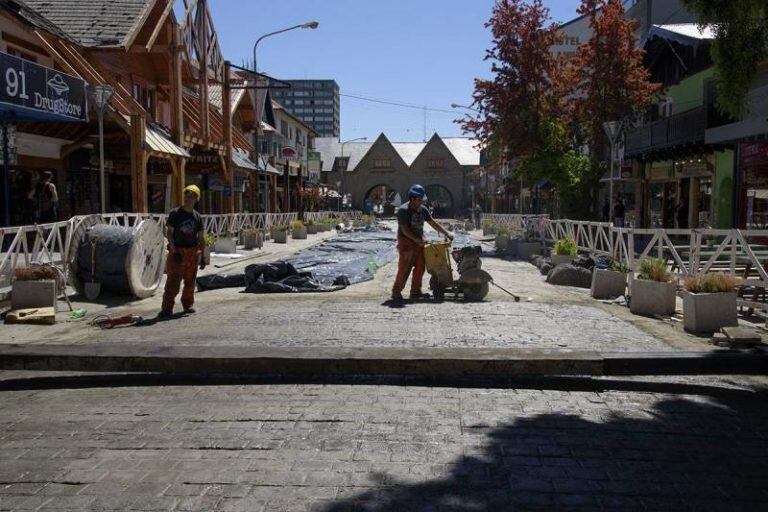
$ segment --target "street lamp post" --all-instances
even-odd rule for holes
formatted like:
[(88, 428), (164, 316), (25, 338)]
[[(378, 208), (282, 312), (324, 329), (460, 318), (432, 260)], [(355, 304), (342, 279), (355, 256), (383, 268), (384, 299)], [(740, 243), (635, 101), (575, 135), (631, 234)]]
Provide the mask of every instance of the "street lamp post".
[(613, 203), (614, 177), (614, 166), (616, 158), (616, 148), (619, 138), (622, 125), (621, 121), (609, 121), (603, 123), (604, 130), (610, 141), (611, 145), (610, 175), (609, 184), (609, 208)]
[[(346, 191), (345, 182), (346, 180), (345, 175), (347, 171), (347, 165), (344, 165), (344, 168), (341, 169), (341, 175), (342, 205), (346, 195)], [(349, 143), (359, 141), (363, 141), (367, 140), (367, 137), (361, 137), (353, 139), (342, 142), (341, 147), (341, 153), (340, 157), (343, 163), (344, 155), (344, 146)]]
[[(253, 70), (255, 77), (257, 87), (258, 84), (257, 49), (259, 43), (265, 38), (293, 30), (298, 29), (317, 29), (320, 24), (316, 21), (312, 21), (262, 35), (256, 41), (253, 48)], [(255, 120), (255, 130), (254, 141), (256, 162), (258, 168), (259, 158), (259, 131), (261, 128), (261, 118)], [(264, 165), (264, 213), (268, 213), (269, 209), (268, 192), (268, 180), (266, 168), (267, 164), (265, 160)], [(259, 105), (255, 106), (258, 115)]]
[(114, 89), (107, 85), (96, 85), (89, 87), (89, 91), (97, 109), (98, 122), (99, 126), (99, 142), (100, 164), (100, 195), (101, 213), (106, 214), (105, 164), (104, 153), (104, 115), (110, 100), (114, 93)]

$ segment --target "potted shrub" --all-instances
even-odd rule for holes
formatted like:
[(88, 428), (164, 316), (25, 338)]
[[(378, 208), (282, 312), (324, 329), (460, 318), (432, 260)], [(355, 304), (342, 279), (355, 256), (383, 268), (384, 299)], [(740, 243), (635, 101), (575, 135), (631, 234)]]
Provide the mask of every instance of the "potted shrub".
[(274, 243), (285, 244), (287, 243), (287, 238), (288, 226), (281, 225), (273, 227), (272, 237)]
[(247, 250), (260, 249), (263, 245), (263, 236), (261, 230), (255, 229), (247, 229), (242, 232), (243, 242), (244, 248)]
[(571, 238), (564, 238), (557, 241), (555, 244), (551, 254), (551, 260), (553, 265), (568, 264), (578, 255), (578, 246)]
[(638, 276), (630, 281), (630, 310), (633, 314), (644, 315), (671, 315), (675, 313), (677, 284), (673, 279), (664, 260), (652, 258), (640, 260), (640, 271)]
[(291, 223), (291, 232), (292, 238), (297, 239), (307, 239), (307, 230), (305, 225), (301, 220), (296, 220)]
[(319, 224), (317, 224), (313, 221), (310, 220), (305, 223), (306, 230), (308, 235), (313, 235), (318, 233), (319, 231)]
[(203, 254), (202, 256), (207, 265), (210, 265), (210, 263), (212, 248), (215, 242), (215, 239), (212, 234), (208, 233), (204, 235), (204, 243)]
[(496, 228), (496, 233), (495, 246), (497, 251), (502, 252), (506, 251), (508, 245), (510, 241), (510, 233), (509, 229), (505, 226), (500, 226)]
[(598, 299), (614, 299), (626, 294), (627, 281), (630, 270), (626, 263), (613, 261), (608, 268), (603, 269), (595, 267), (593, 272), (590, 293), (591, 297)]
[(725, 327), (738, 325), (737, 310), (737, 296), (736, 292), (737, 280), (733, 275), (721, 273), (707, 273), (702, 276), (688, 279), (684, 282), (685, 292), (683, 296), (683, 308), (684, 328), (689, 331), (705, 333), (716, 332)]
[(483, 236), (488, 236), (494, 234), (494, 226), (491, 220), (482, 220), (481, 225), (481, 226), (483, 230)]

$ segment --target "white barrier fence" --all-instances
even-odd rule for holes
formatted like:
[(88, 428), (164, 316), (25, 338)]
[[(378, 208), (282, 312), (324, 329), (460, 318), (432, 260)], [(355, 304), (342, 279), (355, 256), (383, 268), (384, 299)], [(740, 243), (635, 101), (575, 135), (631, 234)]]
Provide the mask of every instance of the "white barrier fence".
[(513, 234), (535, 239), (547, 244), (554, 244), (558, 239), (569, 238), (577, 244), (581, 252), (595, 256), (605, 256), (624, 263), (634, 271), (638, 270), (640, 260), (650, 257), (666, 260), (671, 271), (680, 278), (697, 277), (711, 271), (732, 273), (742, 286), (740, 297), (751, 293), (753, 301), (740, 298), (740, 305), (766, 309), (766, 302), (757, 302), (760, 295), (765, 301), (765, 291), (768, 285), (768, 230), (710, 229), (654, 229), (616, 228), (613, 224), (562, 219), (556, 220), (541, 216), (486, 214), (482, 217), (494, 225), (507, 227)]
[[(78, 216), (65, 221), (37, 225), (0, 228), (0, 288), (10, 286), (15, 268), (33, 263), (62, 265), (69, 251), (73, 233), (82, 220), (93, 216)], [(208, 215), (203, 215), (205, 231), (215, 237), (235, 235), (246, 229), (262, 229), (268, 234), (272, 226), (285, 226), (298, 219), (298, 213), (261, 214), (255, 213)], [(166, 214), (118, 213), (95, 216), (99, 222), (111, 225), (134, 226), (147, 219), (153, 219), (165, 225)], [(363, 215), (359, 212), (304, 212), (304, 220), (316, 222), (331, 217), (346, 219), (356, 219)]]

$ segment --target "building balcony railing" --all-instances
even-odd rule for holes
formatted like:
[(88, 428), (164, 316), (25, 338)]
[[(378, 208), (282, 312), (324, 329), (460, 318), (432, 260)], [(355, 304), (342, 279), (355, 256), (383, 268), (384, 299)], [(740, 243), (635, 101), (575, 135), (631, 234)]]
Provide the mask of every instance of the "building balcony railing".
[(667, 149), (677, 146), (704, 141), (706, 129), (722, 125), (724, 120), (717, 112), (714, 106), (704, 106), (674, 115), (668, 118), (648, 123), (627, 131), (625, 153), (627, 157), (638, 156), (649, 152)]

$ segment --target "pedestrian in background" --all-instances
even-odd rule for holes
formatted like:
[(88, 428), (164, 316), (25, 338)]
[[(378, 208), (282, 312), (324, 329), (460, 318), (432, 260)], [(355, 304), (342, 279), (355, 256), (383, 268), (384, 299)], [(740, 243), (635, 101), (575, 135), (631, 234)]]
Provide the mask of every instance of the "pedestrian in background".
[(613, 213), (614, 218), (613, 220), (614, 226), (619, 228), (623, 228), (625, 223), (625, 206), (623, 200), (621, 196), (619, 196), (615, 205)]
[(607, 197), (604, 201), (602, 208), (602, 214), (601, 221), (605, 223), (610, 222), (610, 203)]
[(58, 218), (58, 213), (59, 199), (57, 190), (55, 185), (52, 181), (52, 172), (48, 171), (43, 171), (41, 176), (32, 193), (32, 198), (36, 204), (36, 222), (40, 224), (56, 222)]
[(474, 208), (474, 217), (475, 229), (480, 229), (481, 227), (482, 208), (481, 208), (480, 204), (476, 204)]
[(166, 237), (168, 241), (168, 255), (166, 271), (167, 276), (161, 311), (158, 318), (170, 318), (173, 313), (175, 299), (183, 282), (181, 301), (185, 313), (190, 314), (194, 313), (194, 295), (198, 267), (203, 270), (207, 263), (202, 256), (204, 245), (204, 224), (201, 216), (194, 208), (201, 196), (199, 188), (195, 185), (189, 185), (184, 190), (184, 196), (183, 205), (171, 211), (166, 222)]

